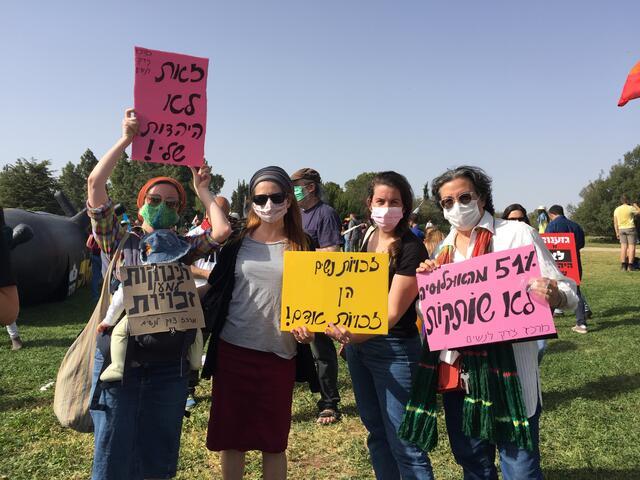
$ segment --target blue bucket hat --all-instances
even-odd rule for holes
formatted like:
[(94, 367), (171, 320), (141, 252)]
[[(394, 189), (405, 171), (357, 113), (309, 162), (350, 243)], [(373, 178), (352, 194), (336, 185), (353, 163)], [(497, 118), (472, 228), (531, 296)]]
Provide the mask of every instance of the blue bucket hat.
[(140, 259), (143, 264), (160, 263), (167, 263), (179, 261), (182, 257), (188, 253), (191, 248), (190, 244), (177, 236), (174, 231), (166, 230), (157, 230), (144, 236), (140, 242)]

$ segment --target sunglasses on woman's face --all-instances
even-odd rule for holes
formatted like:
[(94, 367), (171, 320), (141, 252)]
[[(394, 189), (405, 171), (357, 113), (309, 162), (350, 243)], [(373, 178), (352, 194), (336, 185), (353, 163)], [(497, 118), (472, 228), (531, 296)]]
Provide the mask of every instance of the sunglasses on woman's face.
[(523, 222), (525, 221), (525, 217), (523, 216), (519, 216), (521, 217), (509, 217), (508, 220)]
[(284, 202), (286, 198), (285, 194), (281, 192), (277, 193), (271, 194), (264, 194), (254, 195), (252, 200), (256, 205), (261, 206), (265, 205), (270, 198), (273, 204), (280, 204)]
[(452, 208), (456, 202), (457, 202), (463, 205), (467, 205), (473, 200), (477, 198), (475, 192), (464, 192), (455, 198), (453, 197), (445, 197), (440, 200), (440, 204), (442, 208), (448, 210)]
[(174, 210), (177, 210), (179, 206), (179, 200), (174, 200), (172, 199), (168, 200), (164, 200), (162, 197), (154, 195), (148, 195), (145, 197), (146, 203), (152, 206), (158, 206), (164, 201), (167, 207)]

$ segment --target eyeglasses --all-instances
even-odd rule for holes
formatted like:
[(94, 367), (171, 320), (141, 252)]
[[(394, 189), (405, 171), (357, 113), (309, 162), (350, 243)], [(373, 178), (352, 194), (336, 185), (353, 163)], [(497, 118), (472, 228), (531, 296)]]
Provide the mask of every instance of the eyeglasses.
[(271, 194), (264, 194), (254, 195), (252, 200), (256, 205), (261, 206), (265, 205), (269, 199), (275, 204), (280, 204), (284, 202), (286, 198), (285, 194), (281, 192), (277, 193)]
[(439, 204), (440, 204), (442, 208), (447, 210), (451, 209), (456, 202), (457, 202), (463, 205), (467, 205), (473, 200), (477, 199), (477, 195), (473, 192), (464, 192), (455, 198), (453, 197), (446, 197), (440, 200)]
[(165, 200), (161, 196), (152, 195), (146, 195), (145, 200), (149, 205), (154, 206), (158, 206), (164, 201), (167, 207), (174, 210), (177, 210), (180, 204), (179, 200), (171, 200), (173, 199)]
[(527, 220), (526, 219), (523, 215), (522, 217), (509, 217), (508, 220), (515, 221), (523, 222)]

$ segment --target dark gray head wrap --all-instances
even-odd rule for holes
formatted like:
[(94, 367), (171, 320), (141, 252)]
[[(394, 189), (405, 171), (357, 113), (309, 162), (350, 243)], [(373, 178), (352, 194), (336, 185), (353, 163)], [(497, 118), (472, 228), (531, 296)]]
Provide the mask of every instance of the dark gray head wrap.
[(268, 166), (257, 171), (252, 177), (249, 184), (250, 192), (253, 193), (257, 184), (263, 181), (272, 181), (280, 185), (284, 193), (293, 193), (293, 185), (289, 176), (285, 170), (277, 166)]

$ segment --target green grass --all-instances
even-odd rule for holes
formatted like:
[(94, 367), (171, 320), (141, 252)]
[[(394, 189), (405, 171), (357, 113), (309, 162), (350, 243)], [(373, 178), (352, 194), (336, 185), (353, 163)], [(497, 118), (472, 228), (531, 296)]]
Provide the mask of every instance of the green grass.
[[(638, 357), (638, 340), (640, 336), (640, 272), (619, 272), (616, 253), (612, 252), (584, 252), (585, 272), (583, 290), (594, 313), (587, 336), (571, 333), (574, 317), (567, 315), (556, 320), (559, 338), (551, 341), (542, 365), (542, 381), (544, 393), (544, 410), (541, 421), (541, 449), (545, 476), (549, 479), (640, 479), (640, 361)], [(88, 292), (84, 290), (65, 302), (24, 309), (19, 320), (25, 348), (17, 352), (8, 351), (8, 336), (0, 353), (0, 477), (13, 480), (52, 479), (85, 479), (89, 477), (92, 454), (92, 436), (60, 428), (51, 409), (53, 390), (39, 391), (40, 387), (55, 378), (57, 368), (66, 350), (89, 316), (92, 307)], [(366, 433), (358, 417), (345, 365), (341, 363), (340, 384), (344, 413), (343, 421), (333, 426), (319, 427), (315, 425), (315, 398), (302, 387), (295, 389), (293, 423), (289, 444), (289, 477), (293, 479), (373, 479), (365, 443)], [(220, 478), (218, 455), (205, 450), (205, 437), (209, 406), (209, 383), (204, 381), (198, 389), (199, 404), (184, 425), (178, 479)], [(449, 451), (443, 420), (440, 416), (440, 443), (431, 456), (437, 479), (458, 479), (462, 476)], [(260, 457), (250, 453), (246, 478), (260, 478)]]

